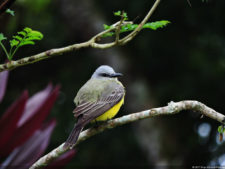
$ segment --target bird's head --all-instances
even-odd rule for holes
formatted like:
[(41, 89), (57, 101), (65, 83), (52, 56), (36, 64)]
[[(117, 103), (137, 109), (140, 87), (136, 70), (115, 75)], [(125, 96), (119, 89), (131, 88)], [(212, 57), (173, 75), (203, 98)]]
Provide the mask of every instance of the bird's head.
[(103, 66), (98, 67), (94, 73), (93, 72), (92, 78), (116, 78), (122, 76), (122, 74), (120, 73), (116, 73), (113, 69), (112, 67), (105, 65), (101, 65)]

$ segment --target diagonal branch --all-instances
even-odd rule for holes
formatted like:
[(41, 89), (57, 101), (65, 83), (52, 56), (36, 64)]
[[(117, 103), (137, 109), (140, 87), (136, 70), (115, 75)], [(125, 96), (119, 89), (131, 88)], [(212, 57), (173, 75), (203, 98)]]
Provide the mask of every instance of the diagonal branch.
[(105, 49), (116, 46), (117, 45), (124, 45), (134, 38), (141, 30), (143, 26), (151, 16), (157, 7), (160, 1), (161, 0), (156, 0), (154, 4), (148, 13), (136, 29), (122, 39), (120, 40), (118, 34), (115, 40), (115, 41), (108, 43), (100, 44), (102, 43), (97, 43), (102, 37), (104, 34), (112, 31), (119, 30), (122, 25), (125, 25), (132, 22), (130, 22), (120, 21), (116, 23), (109, 29), (101, 32), (93, 37), (89, 40), (85, 42), (64, 47), (55, 49), (51, 49), (47, 51), (31, 56), (20, 59), (15, 61), (11, 61), (7, 63), (3, 64), (0, 64), (0, 72), (4, 71), (5, 70), (9, 70), (22, 66), (29, 64), (31, 64), (57, 55), (61, 55), (67, 52), (69, 52), (83, 48), (92, 47), (92, 48)]
[[(84, 141), (90, 137), (99, 133), (100, 133), (105, 130), (110, 129), (129, 123), (137, 121), (143, 119), (151, 118), (152, 117), (162, 115), (171, 115), (179, 113), (184, 110), (190, 110), (196, 112), (198, 112), (212, 119), (224, 124), (225, 120), (225, 116), (200, 102), (196, 101), (188, 100), (187, 101), (173, 102), (169, 102), (168, 106), (156, 108), (151, 109), (123, 116), (109, 121), (102, 125), (95, 128), (91, 128), (86, 130), (81, 133), (77, 142), (76, 145), (80, 144), (79, 143)], [(61, 155), (68, 151), (68, 149), (64, 149), (63, 147), (64, 143), (58, 147), (53, 150), (41, 158), (30, 167), (30, 169), (36, 169), (44, 167), (57, 158)]]
[(125, 44), (127, 43), (135, 37), (141, 30), (143, 26), (149, 19), (154, 12), (158, 5), (159, 5), (160, 1), (161, 0), (156, 0), (152, 7), (148, 13), (142, 21), (135, 30), (122, 39), (120, 41), (121, 44)]

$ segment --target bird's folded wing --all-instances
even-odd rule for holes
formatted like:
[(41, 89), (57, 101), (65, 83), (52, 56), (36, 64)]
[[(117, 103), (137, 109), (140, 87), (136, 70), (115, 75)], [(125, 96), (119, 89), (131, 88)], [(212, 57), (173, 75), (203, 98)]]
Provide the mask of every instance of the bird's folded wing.
[(80, 104), (75, 108), (73, 112), (75, 117), (78, 118), (76, 117), (82, 116), (82, 119), (86, 121), (87, 122), (89, 122), (94, 119), (101, 115), (118, 103), (123, 97), (125, 93), (124, 88), (123, 86), (119, 85), (109, 94), (104, 96), (105, 97), (100, 97), (100, 99), (95, 102), (84, 102)]

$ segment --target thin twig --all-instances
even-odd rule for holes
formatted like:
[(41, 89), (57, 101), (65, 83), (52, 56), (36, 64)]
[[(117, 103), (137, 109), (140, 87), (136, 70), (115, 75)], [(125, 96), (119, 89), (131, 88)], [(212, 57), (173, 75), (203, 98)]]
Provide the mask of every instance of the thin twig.
[(116, 37), (115, 42), (118, 43), (120, 34), (121, 26), (124, 20), (124, 11), (122, 11), (121, 15), (121, 19), (118, 26), (117, 27), (115, 34)]
[(192, 6), (190, 0), (187, 0), (188, 3), (191, 8)]
[[(168, 105), (168, 106), (150, 109), (136, 113), (131, 114), (118, 118), (111, 120), (100, 126), (93, 128), (88, 129), (84, 131), (80, 134), (79, 138), (76, 144), (76, 146), (80, 143), (84, 141), (92, 136), (102, 132), (105, 130), (110, 129), (129, 123), (137, 121), (143, 119), (151, 118), (152, 117), (162, 115), (171, 115), (179, 113), (184, 110), (192, 110), (192, 111), (201, 113), (201, 114), (219, 122), (224, 124), (225, 118), (225, 116), (200, 102), (196, 101), (188, 100), (189, 101), (171, 102)], [(64, 143), (58, 147), (53, 150), (41, 158), (30, 167), (30, 169), (38, 169), (49, 164), (51, 162), (57, 158), (61, 155), (68, 151), (68, 149), (64, 149), (63, 147)]]
[[(93, 37), (89, 40), (85, 42), (64, 47), (55, 49), (51, 49), (47, 51), (28, 57), (23, 58), (15, 61), (11, 61), (7, 63), (3, 64), (0, 64), (0, 72), (4, 71), (5, 70), (11, 70), (15, 68), (29, 64), (31, 64), (42, 60), (47, 59), (53, 56), (60, 55), (65, 54), (63, 53), (69, 52), (83, 48), (92, 47), (92, 48), (105, 49), (118, 45), (124, 45), (134, 38), (140, 31), (141, 30), (143, 26), (147, 21), (155, 10), (158, 5), (160, 1), (161, 0), (156, 0), (154, 4), (146, 16), (136, 29), (122, 39), (120, 40), (116, 40), (113, 42), (103, 44), (97, 43), (105, 33), (107, 33), (116, 30), (120, 24), (120, 21), (111, 26), (111, 28), (107, 30), (101, 32)], [(132, 22), (126, 22), (124, 21), (121, 25), (121, 26), (127, 24)]]
[(143, 27), (143, 26), (149, 19), (152, 15), (159, 4), (160, 2), (160, 0), (156, 0), (154, 4), (148, 13), (142, 21), (135, 30), (119, 41), (121, 44), (125, 44), (129, 42), (131, 40), (140, 32)]

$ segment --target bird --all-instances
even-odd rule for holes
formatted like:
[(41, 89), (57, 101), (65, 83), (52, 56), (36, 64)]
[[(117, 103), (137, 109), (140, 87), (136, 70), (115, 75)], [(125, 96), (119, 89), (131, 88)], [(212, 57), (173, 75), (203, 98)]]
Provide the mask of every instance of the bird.
[(90, 79), (80, 88), (74, 100), (76, 107), (73, 112), (74, 116), (77, 120), (70, 134), (63, 147), (72, 149), (75, 145), (78, 139), (80, 133), (83, 129), (88, 123), (93, 122), (106, 121), (113, 118), (117, 114), (121, 107), (124, 103), (125, 92), (125, 88), (122, 83), (117, 79), (123, 75), (120, 73), (116, 73), (113, 68), (107, 65), (100, 65), (95, 71), (92, 75)]

